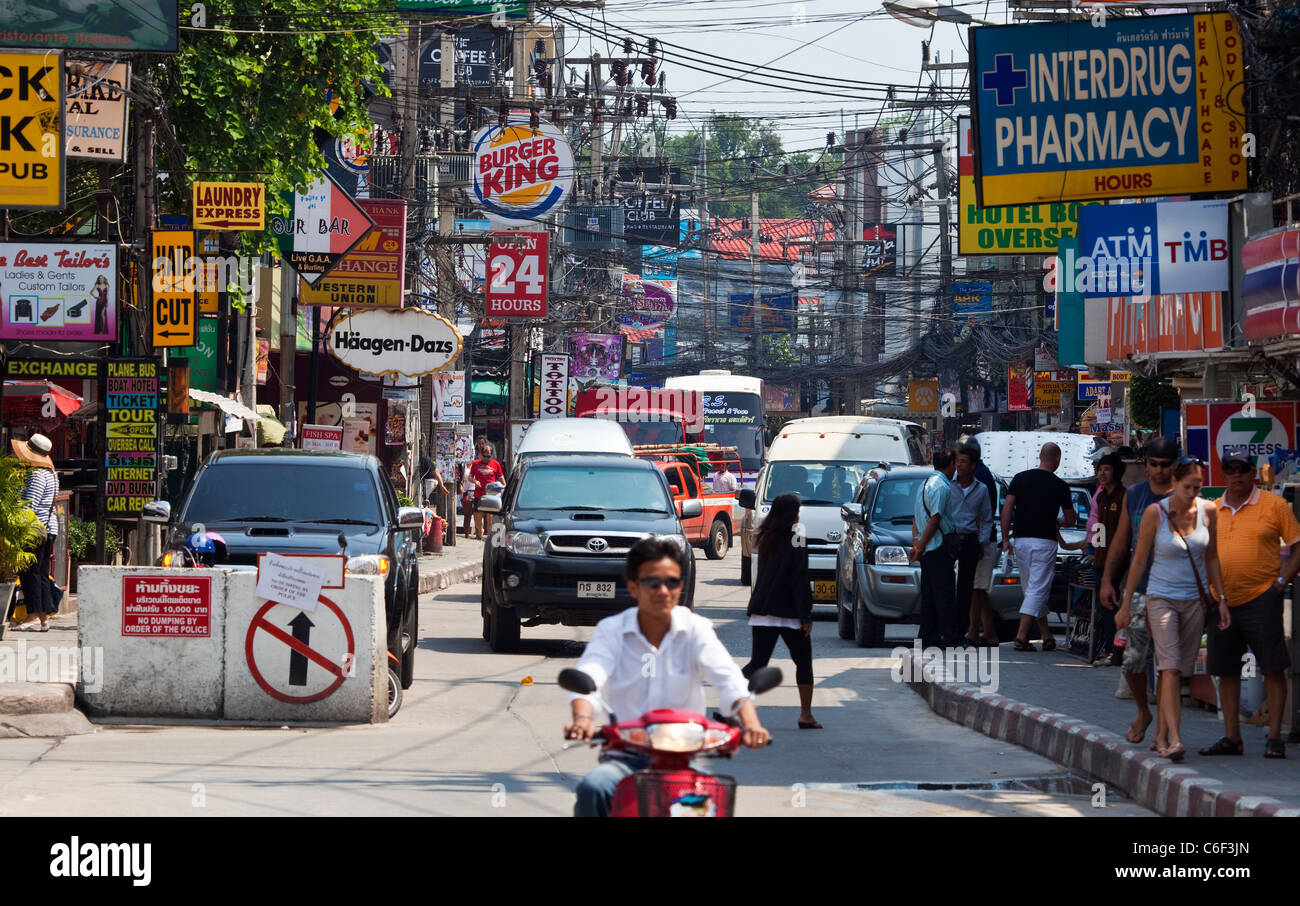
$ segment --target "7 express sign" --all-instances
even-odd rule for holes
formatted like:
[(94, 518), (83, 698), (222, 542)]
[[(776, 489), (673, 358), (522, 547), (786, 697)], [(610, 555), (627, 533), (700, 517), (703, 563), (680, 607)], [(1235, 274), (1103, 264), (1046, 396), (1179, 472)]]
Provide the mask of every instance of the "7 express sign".
[[(503, 241), (494, 241), (489, 246), (485, 287), (486, 316), (490, 318), (543, 317), (547, 314), (548, 288), (548, 233), (529, 233), (497, 234)], [(514, 241), (504, 241), (508, 235)]]

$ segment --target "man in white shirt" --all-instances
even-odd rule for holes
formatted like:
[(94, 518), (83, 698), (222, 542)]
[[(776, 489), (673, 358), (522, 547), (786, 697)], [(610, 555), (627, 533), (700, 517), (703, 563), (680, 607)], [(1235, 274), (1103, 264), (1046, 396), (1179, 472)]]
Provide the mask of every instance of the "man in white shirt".
[[(746, 679), (715, 633), (709, 620), (678, 606), (688, 555), (670, 541), (644, 538), (628, 554), (627, 587), (637, 606), (600, 621), (576, 668), (594, 679), (598, 691), (618, 719), (634, 719), (653, 709), (674, 708), (705, 714), (704, 679), (717, 689), (723, 712), (738, 715), (743, 727), (742, 744), (759, 749), (769, 742), (769, 733), (760, 725)], [(601, 763), (584, 777), (576, 789), (575, 817), (607, 817), (614, 790), (623, 778), (650, 765), (648, 759), (620, 751), (602, 754)], [(596, 729), (592, 719), (596, 706), (594, 696), (570, 695), (572, 721), (564, 729), (566, 739), (590, 739)]]
[(721, 493), (734, 494), (738, 486), (736, 476), (730, 472), (727, 462), (724, 460), (719, 462), (718, 466), (719, 470), (712, 479), (712, 488), (715, 493)]

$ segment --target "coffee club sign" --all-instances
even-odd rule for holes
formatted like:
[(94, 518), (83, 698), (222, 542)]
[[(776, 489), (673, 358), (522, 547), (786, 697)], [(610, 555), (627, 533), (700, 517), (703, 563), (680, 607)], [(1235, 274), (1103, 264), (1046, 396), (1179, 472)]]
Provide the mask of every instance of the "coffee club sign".
[(451, 366), (460, 354), (461, 339), (452, 323), (440, 315), (416, 309), (389, 310), (375, 309), (353, 313), (342, 318), (333, 327), (326, 341), (327, 350), (343, 364), (359, 372), (397, 376), (414, 377), (439, 372)]

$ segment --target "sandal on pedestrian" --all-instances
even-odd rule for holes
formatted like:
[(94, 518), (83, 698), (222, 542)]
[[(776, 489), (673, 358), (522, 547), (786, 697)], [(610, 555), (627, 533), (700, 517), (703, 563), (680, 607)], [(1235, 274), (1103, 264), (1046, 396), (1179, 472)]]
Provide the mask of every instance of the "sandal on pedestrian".
[(14, 627), (14, 631), (37, 632), (42, 631), (39, 622), (34, 620), (29, 622), (18, 625)]
[(798, 729), (823, 729), (823, 726), (816, 720), (807, 721), (803, 720), (798, 720)]
[(1212, 745), (1199, 749), (1199, 755), (1206, 756), (1234, 755), (1239, 756), (1244, 754), (1244, 743), (1240, 740), (1234, 741), (1225, 736)]
[(982, 637), (979, 644), (979, 647), (990, 648), (999, 648), (1000, 642), (996, 640), (991, 640), (985, 637)]
[(1057, 647), (1054, 637), (1049, 637), (1043, 641), (1042, 651), (1054, 651)]
[(965, 637), (966, 642), (969, 647), (979, 647), (981, 644), (981, 640), (978, 636), (974, 637), (968, 634)]
[(1265, 752), (1264, 758), (1277, 758), (1286, 759), (1285, 743), (1279, 738), (1274, 739), (1266, 739)]
[(1174, 763), (1180, 763), (1184, 761), (1186, 754), (1185, 748), (1181, 743), (1174, 747), (1164, 748), (1157, 753), (1162, 757), (1167, 758)]
[(1019, 639), (1015, 639), (1013, 643), (1014, 650), (1019, 651), (1036, 652), (1038, 649), (1031, 643), (1027, 641)]

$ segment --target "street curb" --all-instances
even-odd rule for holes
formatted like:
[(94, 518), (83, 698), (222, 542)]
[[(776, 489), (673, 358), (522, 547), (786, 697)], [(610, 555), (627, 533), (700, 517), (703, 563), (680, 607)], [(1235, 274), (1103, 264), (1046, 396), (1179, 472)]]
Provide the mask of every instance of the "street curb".
[(0, 683), (0, 738), (47, 738), (94, 733), (95, 729), (82, 712), (76, 709), (73, 685), (66, 683)]
[(977, 685), (949, 682), (937, 677), (933, 665), (923, 663), (916, 671), (911, 651), (903, 653), (899, 676), (927, 702), (935, 714), (995, 739), (1015, 744), (1115, 787), (1135, 802), (1167, 817), (1278, 817), (1299, 815), (1300, 810), (1273, 798), (1222, 789), (1222, 781), (1199, 774), (1193, 767), (1171, 763), (1107, 730), (1064, 714), (990, 693), (981, 692)]
[(427, 572), (422, 569), (419, 578), (419, 591), (421, 595), (445, 589), (454, 584), (473, 581), (482, 577), (482, 562), (481, 553), (476, 560), (464, 560)]

